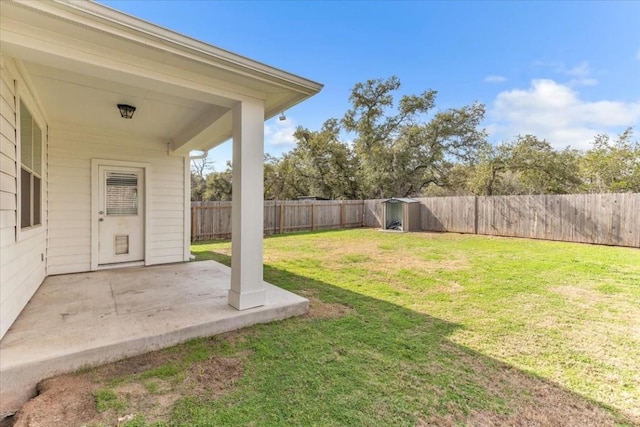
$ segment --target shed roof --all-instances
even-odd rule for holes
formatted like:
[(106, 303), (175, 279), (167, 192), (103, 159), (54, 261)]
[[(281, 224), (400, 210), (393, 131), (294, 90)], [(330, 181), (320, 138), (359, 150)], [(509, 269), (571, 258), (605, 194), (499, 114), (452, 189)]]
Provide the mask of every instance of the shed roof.
[(419, 201), (415, 199), (409, 198), (391, 198), (389, 199), (383, 200), (382, 203), (419, 203)]

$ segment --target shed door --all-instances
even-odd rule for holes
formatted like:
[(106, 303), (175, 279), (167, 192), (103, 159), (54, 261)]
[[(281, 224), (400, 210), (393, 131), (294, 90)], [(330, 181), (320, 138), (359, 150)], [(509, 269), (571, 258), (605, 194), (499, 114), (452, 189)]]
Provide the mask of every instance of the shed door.
[(98, 200), (98, 265), (140, 261), (144, 260), (144, 169), (127, 167), (111, 166), (99, 166), (99, 174), (100, 180)]

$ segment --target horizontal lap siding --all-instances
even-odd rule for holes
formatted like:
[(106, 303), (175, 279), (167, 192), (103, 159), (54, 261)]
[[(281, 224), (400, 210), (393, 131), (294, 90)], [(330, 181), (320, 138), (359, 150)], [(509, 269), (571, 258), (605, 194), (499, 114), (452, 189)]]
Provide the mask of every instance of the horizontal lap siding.
[[(0, 271), (0, 337), (2, 337), (42, 282), (46, 274), (44, 257), (46, 253), (47, 195), (47, 176), (46, 161), (43, 162), (42, 181), (42, 206), (43, 210), (42, 225), (33, 229), (21, 231), (20, 239), (16, 241), (17, 213), (17, 173), (19, 169), (16, 141), (16, 99), (14, 89), (14, 78), (5, 67), (0, 72)], [(42, 158), (46, 159), (46, 142)]]
[(166, 143), (160, 140), (136, 139), (119, 135), (105, 135), (98, 131), (67, 128), (50, 130), (50, 187), (51, 197), (49, 274), (58, 274), (91, 270), (91, 159), (138, 162), (151, 164), (151, 172), (146, 186), (150, 193), (150, 216), (150, 264), (184, 261), (184, 158), (168, 156)]
[(185, 243), (184, 228), (185, 215), (184, 178), (184, 159), (180, 158), (169, 157), (165, 156), (152, 166), (151, 221), (151, 263), (160, 263), (184, 261), (184, 247)]

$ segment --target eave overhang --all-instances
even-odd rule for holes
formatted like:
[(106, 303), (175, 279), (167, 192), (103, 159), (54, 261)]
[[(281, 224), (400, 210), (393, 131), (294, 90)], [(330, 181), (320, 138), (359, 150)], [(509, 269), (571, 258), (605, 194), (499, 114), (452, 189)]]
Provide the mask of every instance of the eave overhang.
[[(2, 0), (0, 12), (0, 41), (3, 54), (15, 57), (21, 61), (100, 78), (105, 81), (154, 90), (170, 96), (179, 96), (211, 105), (187, 123), (183, 123), (184, 130), (175, 135), (167, 135), (173, 151), (180, 155), (193, 149), (207, 149), (231, 138), (230, 115), (221, 110), (249, 98), (261, 99), (265, 106), (265, 120), (270, 118), (319, 92), (323, 88), (321, 84), (163, 28), (91, 1), (77, 0), (54, 0), (48, 1)], [(217, 112), (209, 118), (206, 113), (213, 108)]]

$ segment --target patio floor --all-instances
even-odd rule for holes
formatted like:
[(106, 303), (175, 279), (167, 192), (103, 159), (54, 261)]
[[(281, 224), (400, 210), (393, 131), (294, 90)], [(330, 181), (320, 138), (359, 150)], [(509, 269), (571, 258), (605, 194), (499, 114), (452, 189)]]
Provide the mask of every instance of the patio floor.
[(259, 323), (264, 323), (306, 313), (308, 300), (265, 282), (266, 306), (239, 311), (226, 304), (230, 280), (230, 268), (211, 261), (149, 267), (141, 267), (48, 277), (0, 342), (0, 414), (12, 413), (36, 393), (36, 384), (43, 379), (89, 366), (98, 365), (173, 345), (197, 337), (214, 335)]

